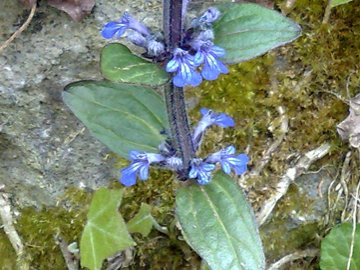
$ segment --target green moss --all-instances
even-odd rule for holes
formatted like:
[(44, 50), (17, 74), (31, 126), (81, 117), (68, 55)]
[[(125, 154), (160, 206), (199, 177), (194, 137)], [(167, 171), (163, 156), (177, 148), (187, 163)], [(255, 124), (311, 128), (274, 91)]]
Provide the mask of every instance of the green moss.
[[(193, 269), (192, 267), (196, 265), (200, 266), (200, 259), (183, 240), (179, 240), (181, 233), (175, 226), (174, 210), (175, 196), (175, 191), (179, 184), (175, 181), (172, 173), (167, 171), (151, 170), (151, 176), (146, 182), (138, 181), (136, 185), (125, 189), (125, 191), (120, 211), (125, 220), (129, 220), (136, 215), (140, 207), (141, 203), (147, 203), (152, 206), (152, 214), (159, 224), (168, 228), (169, 232), (169, 236), (163, 235), (154, 229), (148, 237), (143, 237), (135, 233), (133, 236), (137, 244), (135, 252), (135, 256), (134, 263), (128, 268), (133, 269)], [(120, 168), (128, 165), (126, 160), (120, 158), (116, 158), (115, 167)], [(122, 186), (116, 181), (114, 181), (112, 188), (119, 188)]]
[(0, 269), (7, 270), (17, 269), (16, 268), (16, 260), (17, 260), (15, 251), (14, 250), (5, 233), (1, 230), (0, 233), (0, 255), (1, 253), (0, 260)]
[(39, 210), (32, 208), (26, 208), (21, 210), (21, 215), (16, 227), (24, 242), (26, 247), (26, 251), (29, 256), (31, 266), (35, 269), (48, 269), (61, 270), (66, 268), (66, 266), (59, 248), (54, 239), (57, 234), (61, 235), (68, 244), (75, 241), (79, 243), (81, 233), (86, 221), (86, 213), (90, 198), (90, 194), (80, 190), (74, 189), (69, 189), (68, 191), (60, 201), (58, 207), (46, 208)]

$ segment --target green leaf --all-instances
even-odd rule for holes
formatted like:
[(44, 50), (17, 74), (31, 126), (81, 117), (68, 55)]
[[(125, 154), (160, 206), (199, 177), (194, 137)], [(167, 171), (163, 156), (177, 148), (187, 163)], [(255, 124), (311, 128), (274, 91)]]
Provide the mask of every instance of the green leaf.
[(93, 135), (115, 152), (121, 156), (127, 158), (130, 150), (140, 150), (150, 152), (158, 152), (158, 146), (164, 139), (160, 132), (167, 128), (166, 109), (163, 100), (156, 92), (149, 88), (121, 83), (114, 83), (106, 81), (80, 81), (67, 86), (63, 95), (63, 99), (77, 117), (89, 128)]
[(184, 237), (189, 244), (207, 263), (211, 269), (218, 270), (260, 270), (265, 269), (265, 261), (260, 238), (252, 210), (247, 202), (244, 194), (229, 176), (222, 173), (217, 173), (212, 180), (210, 184), (203, 186), (197, 185), (193, 185), (179, 189), (176, 196), (176, 213), (182, 229)]
[(143, 203), (142, 203), (139, 211), (135, 216), (134, 218), (130, 220), (127, 224), (128, 229), (130, 233), (134, 233), (136, 232), (141, 234), (145, 237), (149, 234), (153, 226), (154, 219), (152, 215), (151, 214), (151, 206), (147, 204)]
[(96, 270), (101, 269), (101, 266), (104, 259), (135, 244), (128, 232), (124, 221), (118, 211), (119, 206), (120, 206), (123, 193), (123, 190), (112, 190), (101, 188), (94, 194), (87, 217), (88, 219), (82, 234), (80, 245), (81, 266), (89, 268), (91, 270)]
[[(333, 228), (329, 234), (322, 240), (321, 245), (320, 268), (323, 270), (330, 270), (347, 269), (348, 258), (349, 258), (352, 235), (353, 228), (351, 223), (343, 223), (338, 226)], [(351, 261), (350, 268), (352, 270), (360, 269), (360, 224), (357, 224), (355, 235), (353, 250)]]
[(215, 37), (215, 44), (220, 47), (226, 49), (226, 54), (222, 60), (226, 63), (236, 63), (248, 60), (263, 54), (272, 49), (290, 42), (297, 38), (301, 32), (300, 26), (277, 12), (254, 4), (241, 4), (231, 3), (218, 6), (223, 15), (214, 25)]
[(344, 4), (351, 2), (353, 0), (332, 0), (331, 3), (331, 8)]
[(158, 65), (145, 60), (131, 53), (131, 51), (125, 46), (119, 43), (112, 43), (103, 48), (101, 55), (101, 69), (102, 73), (105, 78), (115, 82), (123, 82), (155, 86), (163, 84), (169, 80), (169, 76), (163, 68)]

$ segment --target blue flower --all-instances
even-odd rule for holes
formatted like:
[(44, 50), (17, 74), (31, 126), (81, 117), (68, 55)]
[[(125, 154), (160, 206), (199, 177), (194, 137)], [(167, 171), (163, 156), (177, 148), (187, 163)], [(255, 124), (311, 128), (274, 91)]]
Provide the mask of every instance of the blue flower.
[(136, 177), (138, 173), (141, 180), (146, 180), (148, 177), (150, 164), (160, 162), (166, 159), (162, 155), (158, 154), (141, 152), (135, 151), (130, 151), (130, 158), (132, 162), (129, 166), (121, 170), (121, 176), (120, 181), (123, 185), (128, 186), (133, 186), (136, 182)]
[(217, 8), (213, 7), (209, 7), (200, 18), (200, 20), (201, 22), (212, 23), (216, 21), (220, 16), (221, 14), (219, 10)]
[(158, 56), (165, 52), (165, 47), (163, 43), (153, 39), (150, 39), (147, 44), (148, 55), (149, 54), (151, 56)]
[(139, 33), (135, 31), (129, 31), (128, 36), (127, 34), (127, 39), (135, 45), (141, 47), (146, 48), (147, 46), (147, 41), (145, 37)]
[(233, 118), (224, 113), (219, 113), (213, 112), (213, 111), (206, 108), (202, 108), (200, 111), (203, 116), (196, 127), (195, 127), (193, 135), (193, 142), (196, 147), (200, 142), (202, 136), (205, 131), (209, 126), (213, 125), (217, 125), (223, 128), (229, 127), (233, 127), (235, 124)]
[(189, 178), (192, 179), (197, 179), (197, 182), (201, 185), (205, 185), (209, 183), (212, 177), (212, 172), (215, 168), (215, 165), (213, 164), (208, 163), (204, 162), (200, 159), (194, 159), (191, 165), (191, 169), (189, 173)]
[(183, 163), (181, 158), (174, 156), (170, 157), (168, 157), (165, 162), (165, 166), (169, 169), (173, 171), (175, 171), (179, 170), (183, 167)]
[(224, 113), (218, 113), (206, 108), (202, 108), (200, 111), (203, 116), (200, 122), (202, 122), (206, 123), (207, 126), (209, 126), (214, 124), (224, 128), (229, 127), (234, 127), (235, 124), (233, 118), (228, 115)]
[(201, 74), (205, 80), (213, 80), (217, 79), (220, 73), (227, 74), (229, 69), (218, 59), (225, 55), (225, 50), (219, 47), (214, 45), (211, 41), (202, 42), (202, 45), (195, 46), (197, 50), (197, 52), (194, 57), (194, 61), (195, 65), (199, 66), (199, 65), (203, 64)]
[(217, 8), (213, 7), (209, 7), (199, 18), (194, 19), (191, 23), (191, 27), (196, 28), (205, 29), (211, 27), (211, 24), (217, 20), (220, 16), (221, 14), (219, 10)]
[(240, 175), (247, 171), (247, 164), (249, 161), (249, 157), (245, 154), (243, 154), (235, 155), (236, 150), (234, 146), (230, 145), (224, 149), (210, 155), (206, 160), (206, 162), (215, 163), (219, 162), (221, 165), (222, 169), (226, 174), (230, 174), (231, 170), (234, 169), (235, 173), (238, 175)]
[(142, 24), (133, 18), (129, 13), (125, 12), (119, 21), (112, 21), (107, 23), (103, 28), (101, 32), (102, 36), (106, 39), (116, 38), (120, 38), (124, 34), (127, 29), (131, 29), (134, 30), (143, 35), (146, 36), (150, 34), (148, 29)]
[(176, 74), (173, 78), (174, 85), (178, 87), (182, 87), (186, 85), (197, 86), (202, 82), (202, 78), (199, 73), (195, 69), (194, 60), (193, 56), (188, 53), (188, 52), (178, 48), (174, 50), (174, 55), (172, 59), (167, 63), (166, 68), (166, 72), (176, 72)]

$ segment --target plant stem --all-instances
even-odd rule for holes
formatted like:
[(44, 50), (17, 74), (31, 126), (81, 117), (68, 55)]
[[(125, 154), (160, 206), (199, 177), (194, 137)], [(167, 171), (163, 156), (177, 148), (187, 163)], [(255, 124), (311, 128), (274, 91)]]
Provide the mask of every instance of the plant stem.
[(326, 7), (323, 19), (322, 24), (327, 24), (329, 20), (331, 12), (331, 10), (332, 0), (328, 0), (328, 3)]
[[(183, 168), (178, 173), (180, 180), (187, 180), (191, 159), (196, 155), (192, 141), (191, 130), (189, 124), (188, 117), (185, 104), (184, 91), (183, 87), (176, 87), (172, 82), (165, 86), (165, 99), (170, 128), (172, 144), (175, 148), (183, 163)], [(168, 51), (171, 52), (175, 48), (181, 45), (183, 30), (183, 8), (186, 4), (187, 0), (163, 0), (163, 27)]]

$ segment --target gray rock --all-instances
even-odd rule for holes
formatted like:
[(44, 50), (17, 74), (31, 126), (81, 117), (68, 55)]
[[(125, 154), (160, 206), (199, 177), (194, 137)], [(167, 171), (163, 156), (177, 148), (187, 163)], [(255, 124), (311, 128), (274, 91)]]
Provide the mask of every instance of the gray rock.
[[(75, 22), (66, 14), (41, 2), (29, 27), (2, 52), (0, 59), (0, 185), (5, 184), (5, 191), (11, 193), (20, 205), (54, 205), (58, 196), (69, 186), (96, 188), (105, 185), (119, 174), (112, 167), (111, 163), (103, 158), (110, 151), (94, 138), (90, 134), (62, 102), (61, 94), (65, 85), (71, 82), (86, 79), (101, 79), (98, 66), (100, 50), (106, 43), (98, 33), (102, 26), (106, 21), (119, 19), (123, 11), (127, 10), (150, 26), (160, 26), (160, 1), (114, 1), (98, 0), (92, 14), (79, 23)], [(0, 45), (25, 21), (29, 13), (15, 0), (2, 0), (0, 4)]]
[(349, 141), (350, 145), (355, 148), (359, 148), (360, 146), (360, 94), (357, 94), (356, 96), (349, 100), (349, 114), (346, 119), (345, 119), (340, 123), (337, 126), (337, 130), (339, 134), (344, 141)]

